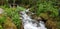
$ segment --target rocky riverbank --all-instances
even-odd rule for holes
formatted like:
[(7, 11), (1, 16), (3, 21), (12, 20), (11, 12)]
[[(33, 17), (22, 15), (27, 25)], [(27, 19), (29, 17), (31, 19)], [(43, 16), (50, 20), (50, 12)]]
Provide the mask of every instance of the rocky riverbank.
[[(39, 22), (40, 21), (44, 21), (45, 24), (48, 29), (57, 29), (57, 25), (55, 20), (54, 22), (52, 17), (51, 17), (46, 13), (41, 13), (40, 16), (38, 16), (35, 14), (29, 13), (28, 15), (32, 16), (30, 17), (33, 19), (37, 20)], [(31, 14), (32, 15), (30, 15), (30, 14)]]

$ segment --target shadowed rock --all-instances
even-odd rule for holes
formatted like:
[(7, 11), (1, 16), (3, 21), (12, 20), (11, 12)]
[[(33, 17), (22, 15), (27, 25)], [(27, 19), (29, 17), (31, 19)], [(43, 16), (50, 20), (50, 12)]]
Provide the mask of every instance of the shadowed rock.
[(31, 14), (31, 18), (37, 20), (38, 22), (42, 20), (41, 17), (36, 16), (36, 14), (32, 15)]
[(47, 19), (46, 26), (47, 28), (50, 29), (57, 29), (56, 22), (53, 22), (50, 18), (48, 21)]

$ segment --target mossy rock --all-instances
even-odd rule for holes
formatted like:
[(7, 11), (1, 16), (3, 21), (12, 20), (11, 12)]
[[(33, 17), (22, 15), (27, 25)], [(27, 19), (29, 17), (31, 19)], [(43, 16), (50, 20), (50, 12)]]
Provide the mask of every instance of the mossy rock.
[(5, 22), (4, 23), (4, 29), (17, 29), (16, 25), (15, 25), (9, 17), (7, 17)]
[(57, 25), (56, 22), (55, 22), (51, 20), (47, 20), (46, 25), (47, 28), (50, 29), (57, 29)]
[(41, 13), (40, 16), (46, 20), (50, 17), (46, 14), (48, 13)]

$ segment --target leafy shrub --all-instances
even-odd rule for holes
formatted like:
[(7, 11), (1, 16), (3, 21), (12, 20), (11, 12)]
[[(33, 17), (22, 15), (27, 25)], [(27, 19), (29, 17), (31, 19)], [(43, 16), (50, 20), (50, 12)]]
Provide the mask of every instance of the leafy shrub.
[(18, 13), (16, 13), (12, 18), (13, 21), (18, 28), (20, 28), (21, 19), (20, 21), (19, 17), (20, 18)]
[(42, 3), (40, 3), (36, 6), (38, 6), (38, 11), (37, 9), (36, 13), (39, 17), (40, 13), (41, 13), (45, 12), (50, 11), (52, 12), (50, 16), (54, 17), (57, 16), (58, 16), (58, 9), (52, 5), (51, 1), (47, 2), (45, 1)]
[[(10, 17), (17, 27), (19, 29), (20, 29), (20, 25), (21, 21), (19, 18), (20, 18), (19, 12), (25, 10), (25, 8), (17, 6), (19, 7), (15, 8), (9, 8), (5, 6), (1, 6), (4, 10), (4, 14), (9, 17)], [(1, 21), (4, 21), (5, 18), (3, 18), (1, 19), (0, 17)]]
[(18, 29), (20, 29), (21, 26), (20, 26), (22, 22), (21, 23), (19, 12), (25, 10), (25, 8), (21, 7), (17, 7), (17, 8), (14, 12), (13, 16), (12, 17), (13, 22), (16, 24)]
[(0, 24), (4, 23), (4, 22), (6, 19), (6, 17), (4, 16), (0, 16)]
[(0, 29), (3, 29), (3, 26), (2, 26), (6, 19), (6, 16), (2, 15), (0, 15)]

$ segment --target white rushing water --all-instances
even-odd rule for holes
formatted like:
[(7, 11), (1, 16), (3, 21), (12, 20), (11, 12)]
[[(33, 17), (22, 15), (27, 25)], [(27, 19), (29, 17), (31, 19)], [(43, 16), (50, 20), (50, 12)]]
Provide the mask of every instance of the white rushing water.
[(37, 21), (30, 18), (31, 17), (26, 14), (26, 12), (30, 9), (23, 11), (20, 12), (20, 14), (22, 18), (24, 29), (47, 29), (45, 26), (43, 21), (41, 21), (37, 22)]

